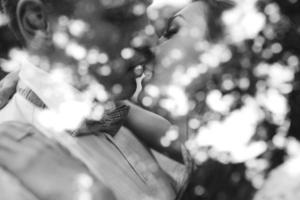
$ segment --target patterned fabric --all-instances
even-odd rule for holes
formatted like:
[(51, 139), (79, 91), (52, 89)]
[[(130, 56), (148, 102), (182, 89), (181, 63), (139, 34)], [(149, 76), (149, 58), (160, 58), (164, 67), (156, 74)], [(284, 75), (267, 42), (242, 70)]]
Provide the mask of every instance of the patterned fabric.
[(73, 136), (81, 136), (88, 135), (92, 133), (97, 135), (97, 134), (105, 132), (106, 133), (112, 136), (116, 136), (115, 135), (119, 130), (123, 124), (125, 119), (126, 118), (128, 114), (130, 109), (129, 106), (123, 105), (122, 105), (112, 110), (108, 111), (105, 112), (104, 115), (100, 121), (96, 121), (86, 120), (85, 122), (79, 130), (72, 133)]
[(47, 108), (47, 107), (42, 101), (31, 89), (27, 88), (22, 88), (19, 86), (18, 85), (17, 92), (20, 94), (26, 99), (34, 105), (38, 107), (38, 108), (42, 108), (43, 109)]

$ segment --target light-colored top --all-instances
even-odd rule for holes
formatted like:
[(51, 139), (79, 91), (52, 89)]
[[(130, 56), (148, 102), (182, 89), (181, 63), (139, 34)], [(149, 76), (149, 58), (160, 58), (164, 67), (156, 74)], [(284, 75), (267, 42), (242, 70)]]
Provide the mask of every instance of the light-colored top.
[[(145, 199), (168, 200), (173, 200), (175, 197), (175, 192), (172, 181), (160, 167), (150, 152), (130, 131), (123, 127), (114, 138), (104, 133), (99, 136), (92, 135), (78, 138), (70, 136), (70, 134), (64, 131), (57, 132), (41, 123), (39, 118), (44, 110), (34, 105), (28, 101), (21, 95), (16, 93), (6, 107), (0, 111), (0, 123), (13, 120), (32, 124), (48, 137), (54, 139), (70, 151), (72, 155), (80, 159), (96, 177), (108, 186), (114, 192), (117, 199), (124, 200), (141, 200)], [(76, 101), (80, 102), (85, 100), (76, 90), (67, 84), (54, 81), (47, 73), (28, 63), (24, 63), (21, 69), (19, 87), (29, 87), (47, 106), (51, 110), (59, 110), (62, 105), (69, 101)], [(72, 111), (76, 114), (76, 110)]]

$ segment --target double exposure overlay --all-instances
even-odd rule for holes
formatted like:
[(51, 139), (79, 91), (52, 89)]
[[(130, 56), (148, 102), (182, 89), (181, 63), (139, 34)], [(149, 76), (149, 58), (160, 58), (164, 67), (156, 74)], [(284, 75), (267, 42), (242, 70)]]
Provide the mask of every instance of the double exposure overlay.
[[(75, 195), (64, 198), (84, 200), (102, 199), (102, 193), (92, 188), (103, 183), (109, 187), (120, 182), (120, 188), (131, 188), (105, 194), (107, 199), (123, 199), (242, 200), (295, 200), (299, 198), (300, 113), (299, 71), (300, 57), (300, 1), (293, 0), (153, 0), (41, 0), (39, 4), (30, 3), (22, 9), (22, 4), (14, 8), (7, 5), (18, 0), (3, 0), (0, 15), (0, 78), (4, 80), (14, 73), (18, 74), (17, 93), (24, 83), (41, 99), (41, 107), (49, 107), (35, 112), (26, 122), (32, 123), (49, 138), (54, 138), (72, 154), (76, 163), (79, 158), (87, 169), (72, 179), (76, 187), (69, 191)], [(123, 146), (117, 141), (108, 147), (117, 146), (113, 151), (105, 149), (108, 142), (97, 142), (87, 138), (91, 136), (117, 138), (123, 126), (134, 132), (150, 133), (149, 137), (137, 133), (136, 137), (142, 142), (137, 145), (130, 141)], [(164, 154), (163, 161), (150, 162), (151, 153), (143, 149), (140, 161), (137, 156), (142, 145), (147, 145), (152, 149)], [(117, 162), (124, 155), (131, 168), (138, 168), (127, 178), (121, 179), (126, 170), (122, 162)], [(160, 170), (173, 177), (181, 177), (172, 185), (164, 182)], [(91, 149), (96, 142), (104, 156), (106, 161), (97, 163), (99, 157)], [(149, 111), (172, 124), (166, 127), (148, 116)], [(93, 173), (103, 166), (103, 170), (120, 166), (124, 171), (116, 169), (117, 173)], [(137, 112), (131, 119), (131, 112), (135, 112), (135, 105), (147, 113), (147, 116)], [(1, 89), (5, 87), (4, 82), (0, 82), (0, 108), (3, 100)], [(37, 198), (43, 199), (43, 194), (31, 189)], [(142, 179), (139, 183), (130, 185), (137, 176)], [(112, 153), (125, 150), (118, 158)], [(147, 183), (150, 188), (143, 189), (141, 182)], [(112, 166), (105, 163), (113, 156)], [(132, 151), (125, 148), (131, 145), (136, 147)], [(140, 126), (134, 126), (126, 116)], [(163, 134), (159, 135), (160, 127), (164, 127)], [(178, 158), (176, 162), (165, 157)], [(177, 167), (168, 168), (170, 162)], [(142, 195), (131, 191), (144, 191)], [(148, 167), (154, 176), (148, 175)], [(6, 101), (15, 101), (11, 96)], [(0, 163), (0, 169), (7, 169)], [(134, 106), (127, 110), (128, 104)], [(172, 194), (172, 187), (177, 189)]]

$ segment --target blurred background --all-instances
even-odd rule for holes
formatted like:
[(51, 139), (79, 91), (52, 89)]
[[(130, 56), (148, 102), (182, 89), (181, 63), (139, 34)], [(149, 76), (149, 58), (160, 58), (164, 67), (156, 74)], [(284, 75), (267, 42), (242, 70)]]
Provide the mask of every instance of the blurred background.
[[(162, 88), (161, 82), (155, 80), (150, 83), (151, 87), (145, 87), (141, 103), (145, 106), (176, 122), (183, 120), (187, 121), (190, 140), (187, 145), (197, 166), (191, 176), (191, 181), (183, 199), (235, 200), (260, 199), (299, 199), (299, 193), (296, 189), (299, 185), (299, 141), (300, 137), (299, 132), (299, 86), (300, 2), (296, 0), (244, 0), (235, 2), (235, 7), (225, 11), (220, 16), (222, 23), (222, 38), (202, 61), (197, 67), (209, 66), (202, 71), (198, 77), (188, 76), (192, 81), (184, 90), (187, 97), (186, 101), (170, 97), (172, 104), (180, 106), (186, 104), (187, 111), (182, 119), (174, 114), (174, 107), (169, 107), (164, 104), (161, 95), (158, 98), (153, 87)], [(165, 26), (163, 21), (187, 3), (187, 1), (170, 2), (166, 1), (156, 1), (149, 12), (152, 17), (156, 11), (160, 17), (154, 18), (153, 23), (159, 33)], [(216, 16), (209, 25), (212, 30), (217, 20)], [(176, 82), (187, 78), (182, 75), (176, 78)], [(191, 73), (195, 73), (193, 66), (189, 66)], [(168, 70), (164, 77), (170, 76)]]

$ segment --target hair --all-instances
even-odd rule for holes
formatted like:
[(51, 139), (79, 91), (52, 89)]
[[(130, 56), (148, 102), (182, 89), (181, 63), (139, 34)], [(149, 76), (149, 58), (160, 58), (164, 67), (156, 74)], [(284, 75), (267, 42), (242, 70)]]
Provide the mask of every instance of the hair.
[[(0, 0), (1, 2), (0, 8), (3, 13), (6, 14), (9, 19), (9, 25), (11, 29), (17, 38), (22, 42), (23, 42), (23, 38), (20, 32), (20, 31), (17, 20), (17, 6), (20, 0)], [(71, 15), (69, 14), (73, 13), (74, 7), (76, 0), (40, 0), (45, 6), (47, 10), (47, 13), (59, 15), (60, 14), (67, 15)]]

